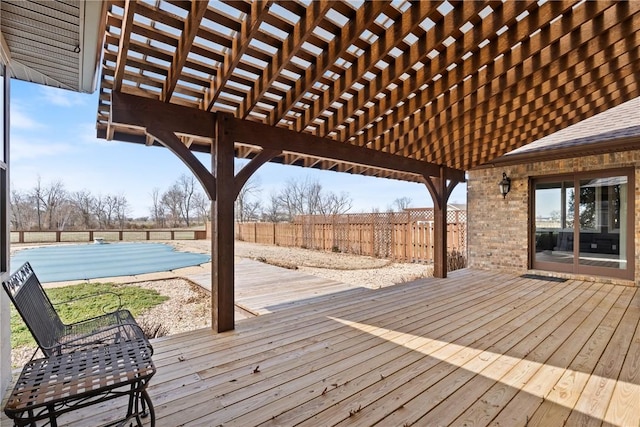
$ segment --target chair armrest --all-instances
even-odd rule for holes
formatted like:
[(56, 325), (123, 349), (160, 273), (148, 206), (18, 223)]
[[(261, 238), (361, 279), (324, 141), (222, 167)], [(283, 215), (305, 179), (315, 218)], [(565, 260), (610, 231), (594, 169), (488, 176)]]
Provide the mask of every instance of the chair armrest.
[(89, 328), (85, 329), (86, 322), (82, 322), (73, 325), (78, 327), (75, 329), (70, 329), (70, 333), (60, 339), (57, 345), (50, 349), (57, 354), (61, 354), (75, 351), (86, 348), (90, 348), (108, 345), (114, 345), (120, 343), (137, 339), (143, 339), (147, 344), (152, 354), (153, 350), (143, 331), (137, 323), (125, 323), (102, 326), (98, 328)]

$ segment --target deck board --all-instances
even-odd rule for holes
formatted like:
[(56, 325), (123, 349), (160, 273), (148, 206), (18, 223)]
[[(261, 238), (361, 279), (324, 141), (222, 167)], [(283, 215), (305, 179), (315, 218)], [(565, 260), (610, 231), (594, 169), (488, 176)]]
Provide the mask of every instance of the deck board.
[[(640, 420), (639, 384), (640, 318), (640, 297), (637, 288), (573, 280), (562, 283), (491, 272), (464, 270), (452, 273), (448, 279), (426, 279), (377, 290), (348, 287), (317, 296), (264, 315), (239, 321), (236, 330), (221, 334), (200, 330), (159, 339), (154, 343), (157, 372), (148, 388), (156, 408), (157, 426), (319, 426), (456, 425), (461, 426), (564, 425), (596, 425), (619, 426), (637, 425)], [(96, 423), (107, 420), (120, 410), (113, 402), (95, 406), (90, 412)], [(65, 417), (66, 426), (86, 426), (86, 413), (74, 412)], [(278, 296), (263, 299), (277, 305)]]

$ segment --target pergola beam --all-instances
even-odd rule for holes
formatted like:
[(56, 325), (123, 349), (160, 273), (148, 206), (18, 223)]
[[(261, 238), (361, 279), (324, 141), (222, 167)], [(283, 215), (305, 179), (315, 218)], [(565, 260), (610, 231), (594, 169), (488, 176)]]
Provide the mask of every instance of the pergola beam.
[[(443, 77), (422, 90), (399, 107), (392, 107), (392, 113), (356, 137), (358, 146), (373, 142), (376, 147), (387, 144), (391, 144), (402, 136), (408, 134), (423, 122), (434, 117), (438, 108), (443, 109), (442, 104), (452, 105), (463, 99), (464, 95), (456, 96), (457, 90), (449, 90), (455, 85), (470, 86), (469, 82), (478, 76), (473, 72), (484, 66), (492, 70), (495, 64), (494, 59), (502, 54), (508, 54), (512, 47), (520, 42), (526, 42), (532, 32), (548, 21), (548, 18), (571, 7), (570, 2), (547, 2), (539, 8), (534, 4), (528, 4), (524, 2), (509, 2), (484, 19), (477, 28), (466, 33), (462, 39), (456, 42), (461, 44), (464, 50), (472, 54), (466, 61), (456, 62), (456, 67), (443, 75)], [(434, 77), (451, 64), (446, 58), (457, 57), (451, 54), (451, 46), (445, 54), (440, 55), (416, 73), (416, 81), (431, 81)], [(501, 37), (494, 32), (498, 25), (510, 25), (515, 23), (512, 31)], [(529, 19), (516, 22), (516, 17), (526, 9), (530, 12)], [(478, 45), (485, 39), (490, 43), (481, 49)], [(438, 98), (439, 94), (451, 91), (450, 96)], [(498, 78), (494, 73), (486, 72), (486, 76)], [(471, 79), (463, 80), (471, 74)]]
[[(435, 1), (421, 1), (413, 3), (408, 13), (402, 14), (392, 29), (385, 31), (384, 36), (377, 39), (366, 53), (357, 58), (355, 63), (348, 69), (344, 71), (344, 75), (333, 84), (327, 91), (323, 91), (322, 96), (312, 102), (311, 108), (305, 109), (303, 114), (296, 120), (295, 129), (300, 132), (313, 122), (324, 110), (326, 106), (334, 102), (349, 88), (377, 65), (379, 59), (383, 58), (394, 46), (397, 41), (403, 39), (410, 33), (428, 16), (433, 13), (437, 13)], [(336, 61), (334, 57), (332, 63)]]
[(131, 32), (133, 26), (137, 3), (135, 0), (125, 0), (123, 8), (124, 12), (120, 34), (116, 63), (116, 67), (113, 84), (113, 90), (119, 91), (121, 88), (127, 62), (126, 59), (128, 54)]
[(163, 129), (183, 134), (213, 138), (215, 134), (215, 116), (218, 114), (201, 110), (134, 95), (112, 91), (110, 106), (110, 126), (117, 125), (142, 129), (152, 127), (156, 129)]
[[(258, 146), (264, 149), (295, 153), (387, 170), (423, 176), (439, 176), (441, 166), (436, 164), (351, 145), (332, 140), (252, 121), (230, 117), (226, 127), (232, 142)], [(150, 127), (168, 130), (178, 133), (215, 139), (215, 113), (166, 103), (160, 101), (112, 91), (111, 98), (111, 126), (117, 125), (145, 129)], [(445, 167), (447, 175), (458, 181), (464, 181), (464, 171)]]
[[(260, 146), (265, 149), (278, 150), (303, 154), (311, 156), (373, 167), (379, 169), (398, 171), (418, 175), (439, 176), (441, 166), (431, 163), (423, 162), (415, 159), (407, 158), (365, 148), (342, 143), (330, 139), (297, 132), (260, 123), (239, 119), (233, 119), (234, 125), (229, 128), (235, 142)], [(464, 181), (464, 171), (446, 168), (448, 175), (460, 181)]]

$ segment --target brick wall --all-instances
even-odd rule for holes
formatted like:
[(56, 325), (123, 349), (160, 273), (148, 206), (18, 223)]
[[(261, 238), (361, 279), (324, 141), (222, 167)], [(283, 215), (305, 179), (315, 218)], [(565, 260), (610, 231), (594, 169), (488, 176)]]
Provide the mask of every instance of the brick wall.
[[(635, 167), (635, 211), (640, 213), (640, 151), (628, 151), (575, 158), (475, 170), (469, 172), (468, 190), (468, 254), (470, 267), (482, 269), (492, 269), (517, 273), (525, 273), (528, 269), (528, 231), (529, 178), (568, 173), (576, 173), (627, 167)], [(634, 217), (635, 225), (635, 284), (640, 283), (640, 214)], [(511, 179), (511, 191), (504, 200), (500, 193), (498, 186), (503, 170)], [(610, 280), (615, 283), (620, 280)]]

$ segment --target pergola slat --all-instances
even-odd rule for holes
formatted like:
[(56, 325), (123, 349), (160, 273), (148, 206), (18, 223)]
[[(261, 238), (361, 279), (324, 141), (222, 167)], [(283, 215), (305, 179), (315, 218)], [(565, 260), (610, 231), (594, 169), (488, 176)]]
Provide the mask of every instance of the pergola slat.
[[(438, 50), (442, 49), (443, 43), (450, 37), (459, 38), (462, 33), (459, 28), (467, 22), (476, 23), (480, 20), (477, 14), (489, 5), (479, 1), (463, 2), (460, 7), (456, 8), (450, 13), (443, 17), (439, 12), (429, 16), (435, 23), (435, 31), (428, 31), (425, 35), (418, 36), (418, 40), (414, 43), (401, 55), (396, 58), (390, 58), (389, 66), (385, 70), (378, 72), (378, 76), (372, 80), (363, 90), (358, 91), (357, 101), (347, 103), (345, 107), (339, 109), (338, 113), (328, 117), (321, 126), (320, 135), (327, 135), (329, 131), (335, 129), (336, 125), (342, 123), (349, 117), (353, 117), (356, 110), (362, 109), (366, 112), (359, 117), (372, 118), (373, 114), (368, 114), (365, 105), (368, 101), (376, 102), (375, 96), (380, 93), (387, 92), (387, 87), (391, 84), (402, 85), (402, 76), (413, 71), (412, 67), (434, 49)], [(394, 92), (398, 97), (393, 97), (391, 101), (394, 105), (398, 102), (405, 99), (409, 94)], [(407, 78), (408, 82), (413, 82), (415, 86), (412, 91), (422, 84), (422, 80)], [(464, 51), (455, 43), (450, 45), (447, 51)], [(495, 1), (490, 3), (495, 7), (501, 3)], [(411, 27), (409, 32), (414, 32), (416, 27)], [(430, 75), (435, 76), (439, 72), (435, 72)]]
[(318, 58), (316, 62), (306, 70), (304, 78), (296, 81), (295, 90), (291, 91), (287, 93), (287, 98), (281, 102), (269, 122), (273, 125), (277, 124), (292, 107), (301, 100), (307, 90), (315, 85), (326, 72), (360, 35), (364, 29), (368, 28), (376, 18), (388, 5), (383, 2), (366, 2), (356, 13), (356, 18), (348, 22), (339, 32), (334, 41), (330, 43), (328, 49), (323, 52)]
[(282, 71), (289, 63), (296, 53), (300, 51), (304, 43), (313, 36), (313, 29), (317, 27), (329, 9), (333, 6), (334, 2), (322, 0), (323, 1), (314, 1), (308, 9), (305, 14), (295, 26), (292, 32), (262, 75), (255, 83), (239, 112), (239, 117), (246, 118), (249, 112), (254, 108), (256, 104), (264, 95)]
[[(422, 113), (422, 120), (416, 120), (414, 128), (404, 128), (404, 134), (394, 135), (399, 146), (405, 150), (405, 155), (412, 156), (415, 152), (411, 150), (411, 146), (419, 145), (421, 141), (405, 139), (410, 138), (411, 132), (424, 134), (428, 129), (433, 129), (434, 140), (440, 142), (435, 147), (431, 147), (429, 152), (433, 153), (450, 142), (446, 136), (454, 132), (454, 128), (446, 128), (452, 118), (459, 120), (463, 115), (466, 123), (480, 119), (484, 115), (478, 113), (481, 109), (483, 100), (477, 95), (481, 92), (489, 96), (506, 96), (513, 97), (514, 92), (509, 92), (513, 87), (525, 88), (522, 78), (527, 76), (519, 71), (523, 63), (527, 63), (529, 72), (534, 72), (536, 67), (531, 63), (549, 63), (554, 55), (549, 55), (549, 46), (553, 46), (561, 37), (570, 38), (570, 33), (557, 32), (551, 29), (543, 42), (541, 36), (525, 40), (517, 47), (506, 51), (500, 60), (487, 65), (482, 71), (473, 75), (441, 98), (435, 98), (433, 102), (418, 112)], [(602, 2), (591, 2), (585, 7), (592, 7), (590, 14), (582, 8), (578, 18), (573, 21), (579, 23), (579, 29), (583, 25), (590, 26), (592, 20), (605, 10)], [(376, 146), (387, 146), (392, 143), (389, 139), (392, 134), (385, 134), (382, 140), (378, 141)], [(435, 97), (442, 85), (435, 84), (430, 94)], [(556, 29), (571, 28), (559, 21), (554, 24)], [(539, 57), (544, 48), (547, 56), (541, 59)], [(514, 70), (518, 70), (519, 76), (514, 76)], [(599, 12), (593, 11), (595, 7), (599, 8)], [(566, 42), (562, 47), (569, 48)], [(461, 95), (454, 96), (459, 91)], [(503, 83), (506, 79), (510, 83)], [(571, 14), (571, 19), (576, 17)], [(552, 1), (552, 5), (558, 4)]]
[[(479, 3), (446, 1), (395, 3), (380, 1), (355, 4), (337, 0), (310, 3), (272, 2), (275, 12), (268, 11), (264, 2), (214, 2), (198, 9), (198, 2), (171, 0), (168, 4), (117, 0), (107, 16), (108, 32), (105, 59), (104, 87), (201, 108), (215, 107), (245, 119), (294, 130), (421, 161), (440, 162), (450, 167), (468, 169), (563, 126), (532, 126), (540, 113), (547, 118), (550, 104), (562, 108), (557, 85), (572, 85), (571, 99), (590, 96), (592, 85), (605, 84), (610, 97), (606, 104), (609, 108), (629, 99), (634, 91), (625, 87), (625, 76), (639, 72), (637, 61), (629, 57), (603, 75), (589, 74), (606, 72), (593, 62), (577, 62), (573, 55), (595, 56), (620, 51), (611, 47), (617, 41), (632, 57), (639, 43), (636, 33), (622, 24), (639, 13), (637, 2), (517, 1)], [(272, 161), (354, 172), (353, 165), (330, 162), (309, 153), (276, 156)], [(406, 175), (364, 167), (357, 172), (414, 179)], [(554, 100), (545, 108), (529, 101), (531, 97)], [(104, 130), (108, 114), (101, 105), (99, 129)], [(608, 84), (609, 74), (622, 75), (621, 82)], [(511, 135), (511, 143), (497, 143), (502, 134)], [(527, 136), (512, 137), (523, 128)], [(99, 101), (108, 105), (108, 96)]]
[(187, 61), (187, 57), (198, 31), (202, 19), (207, 9), (208, 2), (192, 2), (190, 10), (176, 51), (173, 58), (162, 97), (167, 103), (170, 100), (177, 83), (180, 78), (183, 68)]
[(222, 68), (217, 70), (216, 76), (212, 83), (208, 99), (205, 98), (206, 109), (210, 111), (220, 95), (226, 84), (232, 76), (234, 70), (239, 64), (251, 41), (259, 30), (260, 25), (268, 13), (270, 1), (257, 0), (251, 3), (251, 12), (242, 23), (242, 27), (238, 34), (233, 40), (232, 48), (227, 54), (223, 63)]
[[(443, 54), (439, 55), (423, 67), (414, 71), (414, 77), (407, 80), (400, 85), (390, 102), (385, 98), (379, 101), (379, 106), (366, 118), (379, 116), (387, 110), (392, 109), (392, 113), (385, 116), (384, 120), (378, 122), (371, 128), (356, 136), (357, 145), (365, 145), (392, 128), (407, 117), (411, 118), (431, 108), (430, 102), (437, 102), (438, 90), (443, 88), (447, 89), (456, 84), (460, 84), (467, 75), (471, 68), (478, 68), (484, 65), (497, 56), (497, 45), (493, 43), (494, 51), (480, 56), (481, 49), (478, 45), (484, 40), (492, 41), (497, 39), (495, 27), (499, 25), (507, 25), (513, 23), (518, 15), (536, 6), (522, 2), (512, 2), (500, 7), (481, 21), (474, 29), (464, 34), (462, 38), (457, 41), (461, 46), (450, 45)], [(430, 81), (439, 74), (445, 75), (431, 86), (419, 92), (416, 96), (409, 98), (411, 93), (415, 93), (424, 82)], [(343, 135), (344, 140), (354, 136), (364, 127), (358, 123), (358, 127), (349, 126), (349, 133)], [(524, 23), (530, 31), (517, 39), (527, 37), (533, 30), (530, 19)], [(560, 2), (551, 2), (541, 6), (545, 8), (558, 7)], [(458, 66), (452, 72), (446, 73), (446, 68), (455, 62)], [(470, 52), (472, 57), (466, 61), (460, 61), (466, 52)], [(375, 145), (388, 144), (391, 140), (385, 139)], [(401, 107), (395, 107), (399, 101), (406, 101)], [(512, 40), (513, 44), (502, 48), (503, 51), (515, 44), (516, 40)], [(472, 59), (476, 60), (475, 64), (470, 64)], [(514, 31), (516, 35), (522, 31)], [(431, 113), (426, 115), (431, 118)], [(424, 120), (420, 117), (418, 121)]]
[[(501, 123), (507, 111), (518, 117), (525, 116), (518, 106), (526, 104), (529, 99), (540, 105), (543, 94), (550, 94), (555, 88), (546, 88), (551, 80), (556, 80), (556, 87), (567, 83), (566, 77), (570, 71), (577, 69), (588, 70), (595, 65), (586, 63), (580, 59), (592, 57), (596, 52), (605, 51), (610, 45), (608, 41), (625, 43), (624, 38), (630, 34), (624, 31), (621, 23), (609, 31), (601, 33), (605, 36), (586, 40), (585, 44), (575, 49), (567, 51), (560, 50), (569, 46), (564, 42), (545, 47), (537, 54), (512, 68), (512, 72), (506, 74), (509, 83), (498, 87), (485, 85), (466, 100), (464, 112), (459, 110), (455, 116), (458, 125), (449, 129), (449, 134), (460, 141), (467, 134), (473, 134), (472, 130), (455, 133), (457, 129), (467, 129), (479, 120), (493, 127), (497, 120)], [(447, 146), (447, 123), (440, 122), (436, 132), (442, 142), (441, 146), (430, 152), (435, 153)], [(589, 19), (583, 24), (587, 27), (593, 27), (593, 20)], [(418, 127), (427, 129), (433, 122), (428, 122)], [(496, 127), (492, 133), (499, 135), (501, 127)], [(548, 64), (540, 69), (535, 65), (542, 62)], [(584, 30), (582, 34), (594, 34), (589, 30)], [(566, 34), (565, 38), (571, 38), (572, 34)], [(607, 64), (603, 57), (603, 64)], [(527, 115), (531, 114), (531, 109)]]

